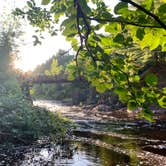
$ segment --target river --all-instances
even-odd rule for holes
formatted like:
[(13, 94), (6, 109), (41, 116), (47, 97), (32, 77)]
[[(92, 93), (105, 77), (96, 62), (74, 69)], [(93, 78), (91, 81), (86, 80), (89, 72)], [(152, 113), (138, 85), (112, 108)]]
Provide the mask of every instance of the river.
[(69, 106), (56, 101), (42, 100), (33, 101), (35, 105), (46, 108), (51, 111), (59, 113), (74, 121), (78, 126), (74, 129), (72, 137), (68, 140), (67, 144), (71, 145), (73, 149), (71, 153), (65, 145), (64, 148), (56, 146), (48, 145), (41, 147), (32, 147), (27, 150), (21, 158), (18, 157), (18, 160), (13, 162), (13, 165), (28, 166), (48, 165), (65, 166), (130, 166), (128, 165), (135, 166), (143, 165), (146, 166), (166, 166), (166, 130), (165, 126), (160, 125), (156, 126), (151, 125), (148, 123), (139, 124), (133, 121), (115, 120), (104, 120), (100, 118), (89, 115), (82, 111), (80, 107), (73, 106)]

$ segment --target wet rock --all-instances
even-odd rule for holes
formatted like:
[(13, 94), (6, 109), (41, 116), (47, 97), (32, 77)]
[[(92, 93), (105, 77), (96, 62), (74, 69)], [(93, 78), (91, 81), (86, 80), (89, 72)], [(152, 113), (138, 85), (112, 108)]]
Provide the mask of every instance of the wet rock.
[(101, 104), (96, 106), (92, 109), (92, 112), (97, 112), (95, 111), (103, 112), (107, 112), (111, 111), (110, 106), (104, 105), (105, 104)]

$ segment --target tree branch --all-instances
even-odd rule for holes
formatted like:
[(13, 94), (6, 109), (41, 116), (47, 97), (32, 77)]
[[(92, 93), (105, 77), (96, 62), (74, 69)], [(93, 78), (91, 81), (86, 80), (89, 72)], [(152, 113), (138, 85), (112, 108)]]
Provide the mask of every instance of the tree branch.
[[(90, 34), (91, 30), (91, 28), (87, 20), (86, 16), (83, 11), (78, 1), (74, 1), (74, 5), (76, 8), (77, 12), (76, 16), (77, 22), (77, 27), (78, 33), (80, 40), (81, 45), (80, 46), (78, 50), (77, 49), (76, 58), (76, 65), (78, 65), (77, 58), (80, 52), (83, 48), (83, 46), (84, 44), (87, 50), (90, 54), (91, 57), (94, 62), (95, 62), (95, 58), (89, 48), (88, 43), (88, 38)], [(85, 33), (82, 35), (80, 27), (80, 18), (84, 19), (83, 20), (84, 26), (85, 24), (86, 29)]]
[(78, 11), (79, 13), (79, 7), (77, 3), (76, 5), (77, 14), (76, 17), (77, 29), (80, 40), (80, 46), (77, 51), (76, 54), (75, 59), (78, 72), (79, 78), (80, 76), (81, 78), (80, 73), (78, 62), (78, 56), (80, 52), (83, 48), (83, 37), (81, 33), (81, 30), (79, 24), (80, 26), (80, 22), (79, 18), (80, 20), (79, 15)]
[(120, 1), (128, 3), (140, 10), (142, 11), (153, 18), (154, 20), (160, 24), (162, 28), (166, 30), (166, 24), (160, 20), (160, 18), (156, 15), (152, 13), (140, 5), (130, 0), (120, 0)]
[(144, 27), (153, 28), (164, 28), (160, 26), (145, 25), (142, 25), (138, 23), (126, 21), (125, 20), (121, 20), (116, 18), (106, 19), (96, 18), (90, 17), (86, 17), (87, 19), (100, 22), (115, 22), (125, 24), (131, 25), (139, 27), (143, 27), (146, 28)]

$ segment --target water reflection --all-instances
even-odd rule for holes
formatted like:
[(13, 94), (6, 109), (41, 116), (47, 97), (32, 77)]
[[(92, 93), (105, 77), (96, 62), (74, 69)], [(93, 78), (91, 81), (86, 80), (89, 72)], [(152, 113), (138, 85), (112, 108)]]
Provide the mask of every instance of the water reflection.
[[(92, 164), (95, 165), (93, 164), (97, 165), (102, 166), (100, 165), (105, 166), (114, 166), (119, 164), (122, 165), (127, 165), (129, 162), (129, 157), (125, 155), (120, 154), (115, 152), (102, 147), (95, 146), (93, 145), (81, 144), (80, 148), (78, 149), (81, 151), (85, 151), (85, 154), (86, 158), (91, 159)], [(88, 157), (91, 156), (91, 158)]]
[[(48, 165), (53, 166), (51, 165), (58, 166), (114, 166), (118, 165), (123, 166), (129, 165), (129, 157), (104, 148), (93, 145), (89, 145), (80, 143), (78, 142), (74, 142), (76, 143), (72, 143), (72, 146), (76, 147), (72, 153), (67, 150), (68, 149), (63, 149), (63, 153), (62, 151), (60, 155), (54, 148), (42, 148), (37, 150), (37, 149), (30, 150), (29, 152), (25, 153), (23, 158), (19, 161), (16, 162), (12, 165), (27, 166), (33, 166)], [(66, 155), (63, 154), (67, 153), (66, 154)]]

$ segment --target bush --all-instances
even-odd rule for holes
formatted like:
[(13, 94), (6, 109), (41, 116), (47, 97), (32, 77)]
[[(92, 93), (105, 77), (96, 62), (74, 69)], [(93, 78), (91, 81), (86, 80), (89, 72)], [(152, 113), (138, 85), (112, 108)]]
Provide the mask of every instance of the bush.
[(13, 93), (4, 90), (4, 91), (3, 95), (1, 92), (0, 101), (0, 117), (1, 115), (0, 122), (0, 142), (1, 144), (4, 140), (5, 137), (5, 142), (12, 142), (17, 140), (17, 142), (29, 143), (38, 139), (44, 136), (48, 136), (49, 137), (53, 140), (55, 141), (60, 140), (64, 137), (67, 130), (70, 126), (71, 123), (67, 120), (59, 115), (56, 114), (40, 108), (38, 107), (32, 106), (32, 104), (24, 99), (21, 93)]

